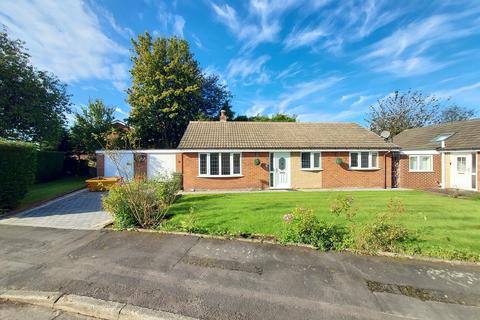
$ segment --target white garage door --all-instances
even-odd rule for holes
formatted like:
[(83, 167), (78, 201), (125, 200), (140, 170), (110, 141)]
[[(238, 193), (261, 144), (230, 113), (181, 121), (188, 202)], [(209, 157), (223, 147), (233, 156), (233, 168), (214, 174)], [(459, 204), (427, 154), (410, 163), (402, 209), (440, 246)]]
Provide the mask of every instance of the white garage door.
[(175, 172), (176, 164), (176, 155), (173, 153), (164, 153), (158, 154), (152, 153), (148, 154), (147, 167), (147, 178), (149, 179), (166, 177), (170, 177)]
[(105, 154), (105, 176), (108, 177), (117, 176), (121, 176), (125, 180), (129, 180), (133, 179), (134, 175), (134, 162), (133, 153), (125, 153), (113, 153), (109, 155)]

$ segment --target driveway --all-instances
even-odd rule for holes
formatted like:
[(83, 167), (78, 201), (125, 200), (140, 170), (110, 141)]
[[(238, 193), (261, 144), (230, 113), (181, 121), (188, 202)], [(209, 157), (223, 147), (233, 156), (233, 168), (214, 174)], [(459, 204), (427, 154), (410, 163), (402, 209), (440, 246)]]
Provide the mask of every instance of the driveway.
[(91, 230), (100, 229), (111, 222), (110, 216), (102, 210), (101, 198), (104, 193), (96, 192), (90, 192), (87, 190), (81, 190), (49, 202), (40, 206), (20, 212), (12, 216), (8, 216), (0, 219), (0, 224), (7, 225), (13, 225), (70, 229)]
[(436, 319), (477, 319), (480, 311), (480, 266), (471, 266), (339, 253), (325, 253), (303, 248), (200, 238), (192, 236), (185, 236), (135, 232), (117, 232), (105, 229), (94, 231), (38, 228), (0, 225), (0, 288), (25, 290), (56, 291), (135, 305), (203, 319), (263, 319), (267, 320), (296, 319)]

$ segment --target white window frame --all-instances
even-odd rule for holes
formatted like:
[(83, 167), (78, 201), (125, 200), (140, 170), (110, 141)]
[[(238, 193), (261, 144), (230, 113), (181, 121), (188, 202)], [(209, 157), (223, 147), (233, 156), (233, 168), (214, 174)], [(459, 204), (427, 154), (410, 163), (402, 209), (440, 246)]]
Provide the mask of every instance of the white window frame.
[[(378, 151), (358, 150), (359, 151), (355, 150), (356, 151), (350, 151), (349, 154), (349, 169), (352, 170), (376, 170), (380, 169), (379, 164), (380, 160), (379, 153)], [(361, 153), (363, 152), (367, 152), (369, 153), (368, 158), (368, 167), (361, 167)], [(352, 167), (351, 165), (352, 153), (356, 153), (357, 155), (357, 165), (356, 167)], [(377, 162), (375, 167), (372, 166), (372, 155), (376, 153), (376, 162)]]
[[(201, 177), (227, 178), (230, 177), (239, 177), (243, 176), (242, 173), (242, 152), (237, 152), (203, 152), (198, 154), (198, 176)], [(219, 175), (211, 175), (210, 169), (211, 171), (210, 154), (213, 153), (217, 153), (219, 162)], [(230, 174), (222, 174), (222, 154), (229, 154), (230, 160)], [(206, 155), (207, 167), (207, 173), (203, 175), (200, 171), (200, 159), (201, 155)], [(233, 164), (234, 166), (234, 154), (240, 154), (240, 172), (235, 174), (233, 173), (234, 169)]]
[[(409, 161), (408, 165), (409, 169), (409, 172), (433, 172), (433, 155), (427, 155), (421, 154), (423, 155), (417, 154), (415, 155), (409, 155)], [(420, 158), (423, 157), (429, 157), (430, 161), (430, 168), (426, 169), (420, 169)], [(411, 164), (412, 158), (416, 158), (417, 160), (417, 168), (411, 168)]]
[[(306, 152), (301, 152), (300, 155), (300, 167), (302, 171), (317, 171), (322, 170), (322, 156), (321, 152), (317, 151), (310, 151)], [(305, 153), (309, 153), (310, 155), (310, 167), (308, 168), (303, 168), (302, 163), (302, 155)], [(319, 154), (319, 166), (317, 167), (314, 166), (314, 154)]]

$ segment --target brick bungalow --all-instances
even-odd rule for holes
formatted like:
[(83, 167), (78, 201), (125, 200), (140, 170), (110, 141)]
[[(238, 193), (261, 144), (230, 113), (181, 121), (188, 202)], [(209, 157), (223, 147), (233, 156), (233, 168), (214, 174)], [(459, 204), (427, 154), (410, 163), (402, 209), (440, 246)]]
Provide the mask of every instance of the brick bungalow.
[(181, 168), (184, 190), (200, 190), (241, 189), (248, 190), (275, 189), (363, 188), (391, 188), (392, 152), (399, 149), (394, 144), (386, 141), (374, 133), (354, 123), (318, 123), (242, 122), (227, 121), (225, 116), (218, 121), (195, 121), (190, 123), (177, 149), (181, 154)]
[(396, 177), (399, 187), (416, 189), (439, 188), (456, 188), (465, 190), (478, 191), (480, 182), (480, 169), (478, 165), (478, 160), (480, 156), (480, 119), (461, 121), (413, 129), (406, 130), (393, 138), (393, 142), (400, 147), (398, 166)]

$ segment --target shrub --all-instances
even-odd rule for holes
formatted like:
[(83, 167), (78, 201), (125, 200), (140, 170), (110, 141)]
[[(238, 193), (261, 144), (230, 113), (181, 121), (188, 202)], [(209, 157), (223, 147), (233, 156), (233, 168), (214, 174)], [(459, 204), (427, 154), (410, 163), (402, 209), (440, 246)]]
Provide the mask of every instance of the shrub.
[(353, 245), (354, 249), (374, 253), (380, 251), (387, 251), (389, 252), (398, 251), (403, 244), (414, 239), (413, 234), (400, 224), (395, 222), (397, 217), (405, 212), (405, 208), (400, 199), (390, 199), (387, 204), (387, 212), (379, 213), (373, 222), (365, 226), (357, 228), (353, 236)]
[(37, 165), (35, 177), (35, 182), (43, 182), (56, 179), (60, 177), (63, 174), (64, 160), (65, 157), (63, 152), (53, 151), (37, 151)]
[(35, 145), (29, 143), (0, 140), (0, 211), (6, 209), (11, 209), (16, 207), (26, 194), (30, 185), (34, 183), (36, 164), (36, 154)]
[(404, 227), (402, 225), (393, 223), (388, 221), (384, 221), (377, 219), (376, 221), (363, 227), (361, 227), (359, 231), (355, 233), (353, 240), (354, 248), (358, 250), (373, 253), (380, 251), (385, 251), (390, 252), (397, 251), (399, 245), (413, 238), (409, 231)]
[(155, 228), (161, 223), (167, 212), (175, 200), (178, 190), (178, 180), (175, 178), (160, 180), (140, 180), (134, 181), (118, 186), (113, 187), (109, 192), (102, 200), (104, 209), (112, 214), (114, 219), (114, 226), (119, 229), (124, 229), (134, 227), (151, 228)]
[(337, 216), (344, 215), (346, 219), (350, 221), (355, 217), (358, 210), (358, 209), (353, 206), (353, 201), (354, 201), (352, 196), (346, 196), (342, 194), (339, 194), (332, 204), (330, 209), (331, 213), (335, 214)]
[(312, 209), (295, 208), (292, 212), (284, 216), (285, 227), (281, 235), (280, 239), (282, 243), (302, 243), (312, 245), (321, 250), (340, 250), (345, 248), (347, 237), (347, 233), (343, 228), (333, 225), (321, 222), (315, 215)]

